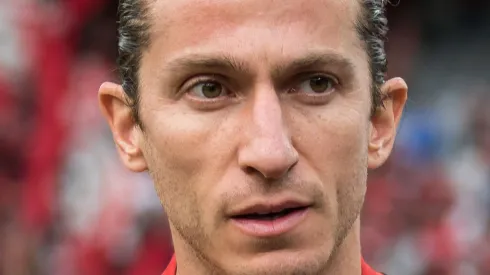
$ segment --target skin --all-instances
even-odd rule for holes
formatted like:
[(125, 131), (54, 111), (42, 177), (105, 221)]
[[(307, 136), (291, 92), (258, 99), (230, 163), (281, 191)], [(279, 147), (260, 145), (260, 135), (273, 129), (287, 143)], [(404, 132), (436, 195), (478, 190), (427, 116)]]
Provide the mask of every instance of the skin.
[[(407, 96), (407, 86), (401, 78), (391, 79), (383, 85), (382, 92), (387, 95), (384, 107), (371, 117), (370, 77), (367, 56), (353, 26), (361, 8), (356, 1), (311, 0), (291, 1), (252, 0), (157, 0), (151, 2), (151, 46), (144, 52), (140, 71), (141, 93), (140, 114), (143, 127), (135, 126), (121, 86), (113, 83), (104, 83), (99, 90), (100, 106), (112, 130), (121, 159), (134, 172), (150, 171), (157, 193), (168, 216), (177, 259), (179, 275), (204, 274), (350, 274), (360, 274), (359, 215), (365, 195), (367, 171), (383, 164), (391, 152), (397, 128)], [(286, 197), (287, 195), (312, 204), (303, 222), (287, 233), (273, 238), (257, 238), (243, 233), (230, 222), (228, 214), (252, 203)], [(212, 81), (218, 97), (209, 99), (196, 81)], [(320, 77), (322, 85), (312, 87), (310, 79)]]

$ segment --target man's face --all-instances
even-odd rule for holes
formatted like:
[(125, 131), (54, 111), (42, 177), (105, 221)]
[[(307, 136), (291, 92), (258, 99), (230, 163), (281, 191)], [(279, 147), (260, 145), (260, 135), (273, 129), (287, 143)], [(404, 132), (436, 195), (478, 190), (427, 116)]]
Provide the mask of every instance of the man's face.
[(154, 180), (157, 193), (168, 215), (177, 253), (190, 254), (208, 267), (229, 274), (312, 274), (325, 268), (332, 252), (339, 247), (357, 220), (365, 193), (370, 144), (377, 135), (370, 116), (370, 76), (367, 57), (354, 26), (360, 7), (358, 1), (306, 0), (301, 1), (237, 0), (160, 0), (150, 1), (151, 45), (143, 54), (140, 73), (141, 93), (140, 114), (144, 130), (131, 130), (130, 139), (142, 153), (141, 170), (148, 168)]

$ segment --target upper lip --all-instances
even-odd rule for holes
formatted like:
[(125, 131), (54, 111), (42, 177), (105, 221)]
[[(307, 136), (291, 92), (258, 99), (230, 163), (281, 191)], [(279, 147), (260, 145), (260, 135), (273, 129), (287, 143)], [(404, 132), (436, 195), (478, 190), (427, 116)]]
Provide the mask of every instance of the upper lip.
[(256, 214), (264, 214), (277, 213), (287, 209), (302, 208), (311, 206), (311, 203), (304, 201), (296, 199), (285, 199), (274, 201), (270, 200), (257, 202), (255, 203), (249, 204), (236, 210), (231, 212), (229, 216), (232, 217), (245, 215)]

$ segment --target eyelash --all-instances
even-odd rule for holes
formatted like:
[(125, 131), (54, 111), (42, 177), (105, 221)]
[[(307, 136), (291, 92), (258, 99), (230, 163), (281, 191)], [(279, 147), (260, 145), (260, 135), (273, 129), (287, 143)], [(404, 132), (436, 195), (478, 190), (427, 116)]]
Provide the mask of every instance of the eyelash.
[[(294, 81), (295, 84), (289, 86), (295, 87), (299, 85), (306, 81), (311, 80), (318, 77), (325, 78), (331, 81), (332, 81), (332, 86), (336, 89), (341, 85), (340, 82), (337, 77), (335, 77), (329, 74), (321, 73), (313, 73), (309, 74), (304, 74), (300, 75), (299, 80), (300, 81)], [(293, 89), (295, 88), (291, 88), (289, 89)]]
[[(188, 81), (182, 86), (180, 94), (184, 96), (197, 108), (204, 110), (212, 110), (220, 108), (224, 104), (235, 97), (233, 91), (227, 87), (229, 86), (224, 84), (224, 77), (217, 75), (206, 75), (204, 76), (197, 76)], [(208, 83), (215, 83), (223, 88), (226, 93), (226, 96), (221, 96), (214, 98), (203, 99), (198, 97), (191, 94), (193, 89), (199, 85)]]
[[(324, 96), (328, 95), (332, 92), (319, 94), (305, 93), (300, 93), (300, 89), (296, 88), (305, 81), (313, 79), (317, 77), (322, 77), (328, 79), (332, 82), (333, 89), (334, 91), (338, 90), (341, 85), (341, 83), (338, 78), (330, 74), (322, 73), (303, 73), (298, 77), (294, 77), (300, 81), (292, 81), (291, 84), (293, 85), (288, 85), (289, 88), (285, 89), (286, 94), (308, 94), (307, 96), (312, 98), (326, 97)], [(236, 97), (236, 95), (232, 90), (228, 88), (228, 85), (223, 84), (223, 77), (216, 75), (210, 75), (208, 76), (199, 76), (192, 79), (186, 83), (182, 87), (182, 93), (189, 94), (197, 85), (209, 83), (215, 83), (221, 86), (225, 91), (227, 95), (235, 95), (232, 97)], [(213, 102), (222, 100), (224, 96), (222, 96), (212, 99), (200, 100), (195, 97), (192, 99), (196, 101), (207, 102)]]
[(194, 77), (187, 81), (186, 81), (184, 85), (182, 85), (182, 89), (184, 92), (188, 92), (190, 90), (194, 87), (200, 84), (210, 83), (218, 83), (222, 85), (222, 81), (219, 80), (220, 77), (215, 75), (211, 75), (207, 76), (198, 76)]

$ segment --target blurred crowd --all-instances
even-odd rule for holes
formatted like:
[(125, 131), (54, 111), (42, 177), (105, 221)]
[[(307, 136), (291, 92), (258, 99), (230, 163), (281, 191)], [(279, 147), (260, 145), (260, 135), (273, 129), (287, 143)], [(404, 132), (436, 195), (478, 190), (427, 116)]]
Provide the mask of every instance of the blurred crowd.
[[(123, 168), (117, 157), (110, 133), (98, 109), (96, 92), (103, 81), (117, 79), (115, 61), (117, 54), (117, 0), (1, 0), (0, 5), (0, 275), (47, 274), (53, 275), (80, 274), (160, 274), (173, 253), (166, 219), (147, 175), (131, 173)], [(490, 275), (490, 2), (483, 0), (404, 0), (389, 7), (391, 31), (388, 45), (389, 75), (406, 77), (410, 90), (410, 101), (401, 124), (395, 152), (385, 166), (370, 173), (367, 196), (362, 221), (363, 256), (375, 267), (389, 274), (406, 275)]]

